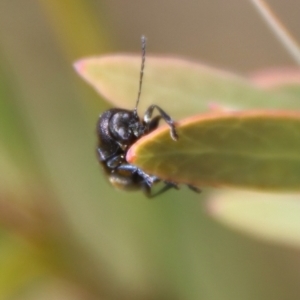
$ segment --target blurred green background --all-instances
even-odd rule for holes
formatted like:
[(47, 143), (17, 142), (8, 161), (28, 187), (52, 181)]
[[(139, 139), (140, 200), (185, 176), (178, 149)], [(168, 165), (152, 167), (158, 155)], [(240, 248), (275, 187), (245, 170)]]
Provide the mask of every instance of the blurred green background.
[[(209, 218), (205, 210), (206, 189), (200, 196), (183, 187), (180, 192), (172, 191), (151, 202), (140, 193), (127, 193), (114, 190), (107, 182), (95, 158), (95, 123), (100, 112), (110, 106), (79, 78), (72, 68), (73, 62), (83, 57), (114, 52), (140, 52), (140, 35), (145, 34), (148, 39), (148, 53), (173, 54), (198, 60), (243, 73), (276, 66), (288, 65), (293, 66), (293, 62), (270, 32), (249, 2), (236, 0), (227, 1), (115, 0), (55, 0), (27, 1), (1, 0), (0, 5), (0, 135), (0, 299), (152, 299), (202, 299), (206, 300), (300, 299), (300, 250), (286, 246), (278, 246), (234, 232)], [(300, 4), (294, 1), (270, 0), (270, 4), (293, 34), (300, 40), (299, 12)]]

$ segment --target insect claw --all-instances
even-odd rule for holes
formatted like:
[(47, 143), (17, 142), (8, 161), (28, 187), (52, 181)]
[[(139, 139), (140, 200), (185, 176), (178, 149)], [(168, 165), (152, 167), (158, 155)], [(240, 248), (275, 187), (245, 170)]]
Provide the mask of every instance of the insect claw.
[(172, 127), (171, 130), (170, 134), (172, 139), (175, 141), (179, 140), (177, 139), (179, 138), (177, 133), (175, 127)]

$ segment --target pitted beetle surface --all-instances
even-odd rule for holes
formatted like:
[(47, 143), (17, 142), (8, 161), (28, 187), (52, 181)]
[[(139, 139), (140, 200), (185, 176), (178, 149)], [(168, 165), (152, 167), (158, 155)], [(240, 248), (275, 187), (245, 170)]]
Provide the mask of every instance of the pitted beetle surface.
[[(151, 188), (153, 184), (162, 180), (156, 176), (145, 173), (143, 170), (131, 164), (126, 161), (126, 154), (130, 146), (143, 136), (148, 134), (157, 128), (161, 119), (162, 119), (169, 125), (171, 138), (175, 141), (178, 139), (174, 122), (168, 114), (157, 105), (151, 105), (146, 111), (141, 121), (137, 113), (137, 107), (139, 102), (141, 91), (145, 60), (146, 37), (142, 36), (142, 60), (137, 101), (134, 110), (129, 110), (118, 108), (109, 109), (100, 115), (97, 125), (98, 145), (97, 149), (98, 159), (105, 171), (111, 184), (118, 188), (126, 190), (137, 190), (142, 189), (148, 197), (152, 197), (162, 193), (171, 188), (179, 189), (176, 183), (167, 181), (163, 181), (165, 184), (163, 188), (155, 194), (151, 194)], [(152, 114), (155, 109), (158, 111), (159, 115), (152, 118)], [(194, 192), (199, 192), (198, 188), (188, 185)]]

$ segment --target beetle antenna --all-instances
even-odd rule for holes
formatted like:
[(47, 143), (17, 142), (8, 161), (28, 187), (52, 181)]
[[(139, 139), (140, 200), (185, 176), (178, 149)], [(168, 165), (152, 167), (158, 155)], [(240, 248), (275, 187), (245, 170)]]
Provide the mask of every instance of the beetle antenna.
[(143, 78), (145, 62), (146, 52), (146, 38), (143, 34), (141, 38), (142, 48), (142, 59), (140, 72), (139, 87), (138, 91), (138, 95), (135, 108), (134, 109), (135, 114), (137, 115), (137, 108), (139, 103), (141, 92)]

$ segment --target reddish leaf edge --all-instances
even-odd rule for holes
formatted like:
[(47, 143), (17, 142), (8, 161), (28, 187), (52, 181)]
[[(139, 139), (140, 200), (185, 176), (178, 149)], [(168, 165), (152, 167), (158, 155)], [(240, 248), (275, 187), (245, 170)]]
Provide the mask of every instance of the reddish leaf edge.
[[(283, 119), (300, 119), (300, 111), (294, 111), (272, 110), (258, 110), (236, 111), (227, 111), (215, 111), (209, 112), (205, 114), (197, 115), (187, 118), (176, 123), (176, 128), (184, 127), (194, 123), (198, 123), (207, 121), (225, 119), (230, 119), (234, 117), (238, 119), (245, 118), (267, 118), (274, 119), (278, 118)], [(169, 129), (168, 125), (163, 125), (154, 131), (140, 139), (131, 146), (127, 153), (126, 160), (131, 163), (134, 163), (136, 156), (136, 152), (138, 149), (140, 147), (150, 139), (157, 139), (161, 135), (165, 134)]]
[(279, 88), (284, 86), (299, 85), (300, 87), (300, 69), (295, 67), (296, 68), (288, 67), (284, 67), (280, 68), (274, 68), (263, 70), (259, 70), (250, 74), (249, 79), (255, 84), (259, 87), (267, 90), (270, 89)]
[[(238, 81), (248, 86), (251, 86), (255, 89), (260, 88), (248, 78), (227, 70), (217, 68), (198, 61), (182, 57), (178, 57), (170, 55), (147, 55), (146, 62), (146, 66), (152, 63), (163, 63), (167, 65), (172, 65), (172, 64), (186, 68), (187, 67), (196, 70), (204, 71), (208, 73), (213, 74), (217, 77), (221, 77), (226, 78), (230, 80)], [(121, 54), (113, 54), (109, 55), (95, 56), (85, 57), (78, 60), (73, 63), (73, 67), (78, 75), (91, 86), (102, 96), (110, 103), (114, 105), (119, 105), (119, 100), (110, 98), (110, 93), (107, 89), (105, 85), (99, 82), (97, 86), (94, 85), (93, 80), (87, 78), (84, 74), (86, 67), (86, 62), (90, 62), (94, 61), (101, 66), (101, 63), (105, 64), (110, 63), (120, 63), (125, 62), (140, 63), (141, 57), (140, 55), (120, 53)], [(139, 67), (138, 65), (137, 70), (137, 80), (138, 82)]]
[[(245, 111), (215, 112), (209, 112), (205, 114), (197, 115), (184, 119), (176, 123), (176, 128), (187, 126), (194, 123), (204, 122), (214, 120), (227, 119), (238, 118), (236, 119), (246, 118), (253, 119), (257, 118), (280, 119), (296, 119), (300, 121), (300, 111), (266, 110), (249, 110)], [(154, 131), (138, 140), (137, 142), (132, 145), (128, 151), (126, 156), (126, 160), (130, 163), (136, 165), (136, 159), (138, 156), (137, 152), (140, 147), (146, 146), (147, 142), (152, 139), (159, 139), (161, 135), (168, 134), (170, 128), (166, 125), (163, 125)], [(196, 181), (198, 182), (179, 182), (185, 184), (189, 184), (201, 187), (221, 187), (237, 189), (241, 190), (244, 189), (256, 191), (288, 193), (299, 193), (299, 190), (283, 189), (273, 189), (261, 187), (252, 187), (239, 185), (239, 186), (228, 184), (223, 183), (225, 182), (216, 182), (212, 184), (211, 182), (202, 182)], [(162, 179), (171, 181), (175, 178), (164, 178)], [(160, 174), (152, 174), (155, 175), (160, 176)]]

